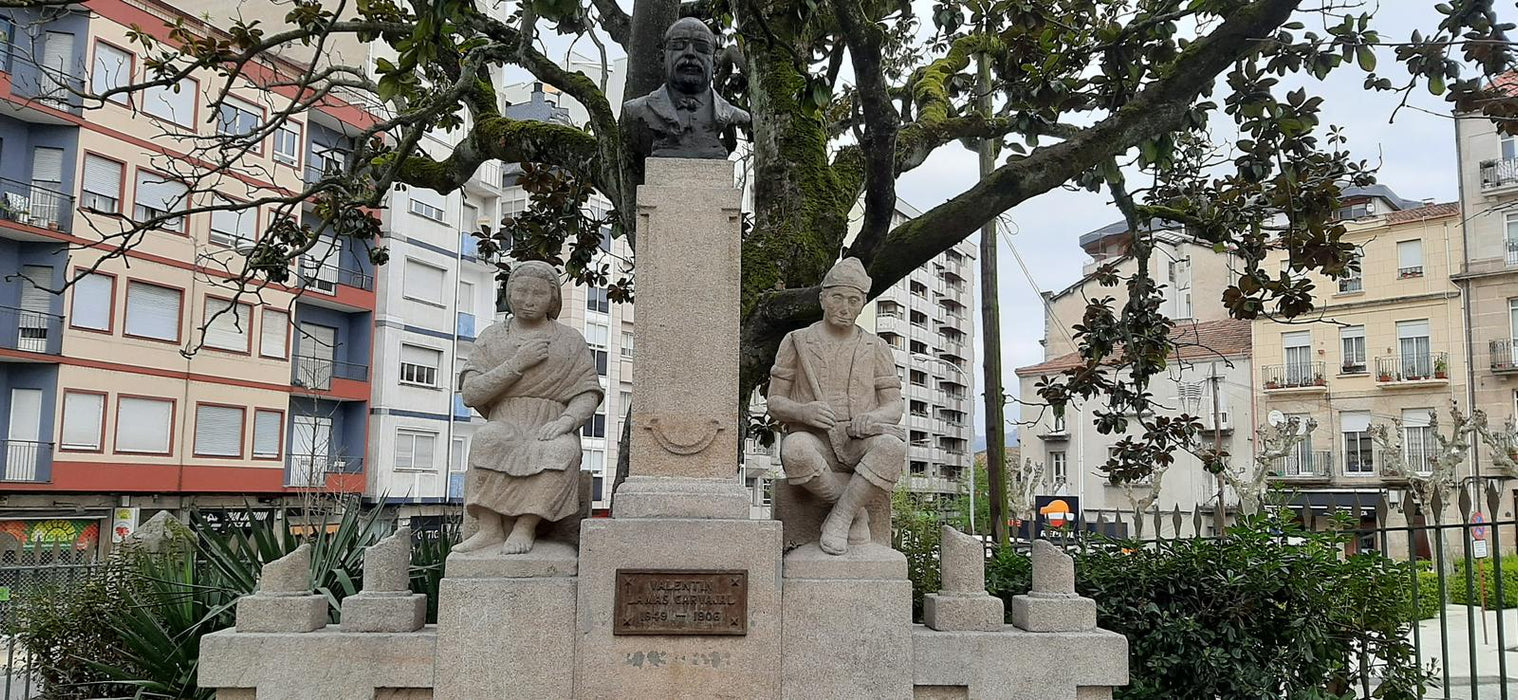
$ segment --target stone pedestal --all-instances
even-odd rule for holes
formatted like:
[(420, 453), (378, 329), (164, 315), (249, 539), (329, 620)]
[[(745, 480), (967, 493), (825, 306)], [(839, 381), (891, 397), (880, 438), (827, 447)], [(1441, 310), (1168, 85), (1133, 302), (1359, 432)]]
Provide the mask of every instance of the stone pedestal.
[[(773, 517), (783, 523), (785, 545), (789, 549), (819, 540), (822, 523), (831, 509), (828, 504), (804, 488), (792, 485), (781, 478), (775, 482), (775, 493), (773, 501)], [(865, 502), (863, 508), (869, 513), (871, 538), (875, 544), (889, 547), (891, 542), (891, 502), (889, 493), (881, 491), (870, 496)]]
[(911, 586), (906, 576), (906, 559), (900, 552), (878, 545), (852, 546), (844, 556), (826, 555), (812, 543), (786, 555), (784, 565), (785, 658), (781, 670), (783, 699), (806, 700), (817, 698), (856, 698), (905, 699), (913, 697), (913, 651), (911, 615)]
[(534, 700), (553, 700), (574, 698), (574, 631), (576, 623), (576, 552), (565, 543), (541, 542), (528, 553), (508, 556), (450, 554), (439, 594), (435, 697), (439, 700), (477, 700), (487, 698)]
[(1101, 630), (1059, 633), (1029, 633), (1008, 625), (995, 632), (973, 631), (940, 632), (918, 625), (912, 630), (913, 675), (919, 698), (963, 698), (975, 700), (1100, 700), (1111, 697), (1111, 689), (1128, 683), (1128, 644), (1124, 636)]
[(421, 629), (426, 622), (427, 604), (426, 594), (394, 593), (373, 593), (365, 592), (347, 598), (343, 601), (342, 630), (350, 632), (411, 632)]
[[(748, 700), (779, 697), (781, 654), (780, 524), (773, 521), (645, 518), (647, 519), (588, 519), (582, 526), (574, 689), (576, 698), (726, 698)], [(747, 634), (740, 636), (615, 635), (615, 577), (618, 569), (737, 570), (747, 571)]]
[[(204, 636), (201, 641), (197, 681), (200, 687), (217, 689), (218, 698), (242, 698), (262, 700), (376, 700), (406, 688), (429, 696), (434, 677), (434, 655), (436, 638), (431, 627), (413, 633), (346, 634), (334, 626), (321, 631), (304, 633), (249, 633), (227, 629)], [(501, 697), (493, 694), (479, 697)]]

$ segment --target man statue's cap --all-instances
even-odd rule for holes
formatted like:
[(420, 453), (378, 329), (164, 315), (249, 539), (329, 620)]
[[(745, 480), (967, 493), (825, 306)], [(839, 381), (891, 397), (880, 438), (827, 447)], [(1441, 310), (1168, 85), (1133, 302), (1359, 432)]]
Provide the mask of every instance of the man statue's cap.
[(866, 294), (870, 292), (872, 285), (872, 281), (860, 260), (854, 257), (849, 257), (841, 260), (830, 269), (823, 279), (822, 284), (823, 288), (839, 286), (845, 286), (857, 289)]

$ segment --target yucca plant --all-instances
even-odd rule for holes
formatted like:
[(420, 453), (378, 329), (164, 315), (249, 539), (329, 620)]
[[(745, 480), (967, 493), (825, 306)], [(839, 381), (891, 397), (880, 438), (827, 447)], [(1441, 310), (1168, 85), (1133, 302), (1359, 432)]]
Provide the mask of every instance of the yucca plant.
[(445, 561), (453, 545), (461, 539), (461, 522), (446, 519), (440, 530), (426, 532), (413, 533), (410, 578), (411, 590), (415, 593), (426, 593), (428, 601), (428, 622), (436, 623), (440, 584), (443, 577)]

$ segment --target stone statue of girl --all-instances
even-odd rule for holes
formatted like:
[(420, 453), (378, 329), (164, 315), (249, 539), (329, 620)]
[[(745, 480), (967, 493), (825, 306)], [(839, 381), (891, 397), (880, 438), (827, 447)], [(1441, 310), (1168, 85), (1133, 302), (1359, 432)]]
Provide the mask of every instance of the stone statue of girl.
[(477, 339), (475, 350), (460, 373), (459, 382), (464, 402), (487, 418), (488, 423), (475, 433), (468, 460), (465, 494), (465, 510), (478, 521), (478, 531), (452, 549), (456, 552), (472, 552), (498, 546), (503, 554), (519, 554), (532, 549), (539, 523), (559, 520), (579, 512), (578, 485), (582, 455), (579, 428), (593, 416), (604, 397), (590, 352), (582, 334), (556, 320), (563, 305), (557, 271), (547, 263), (534, 261), (519, 264), (512, 270), (506, 289), (513, 315), (505, 322), (486, 327)]

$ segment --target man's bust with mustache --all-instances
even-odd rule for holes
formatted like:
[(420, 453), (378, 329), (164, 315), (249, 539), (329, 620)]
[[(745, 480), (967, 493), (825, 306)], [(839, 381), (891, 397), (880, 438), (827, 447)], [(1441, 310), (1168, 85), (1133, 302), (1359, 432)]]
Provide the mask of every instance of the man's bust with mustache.
[(647, 95), (627, 101), (624, 105), (624, 115), (645, 127), (634, 130), (641, 152), (656, 157), (726, 159), (732, 149), (733, 128), (750, 123), (750, 114), (730, 104), (711, 88), (716, 37), (700, 20), (683, 17), (666, 31), (663, 42), (667, 82)]

